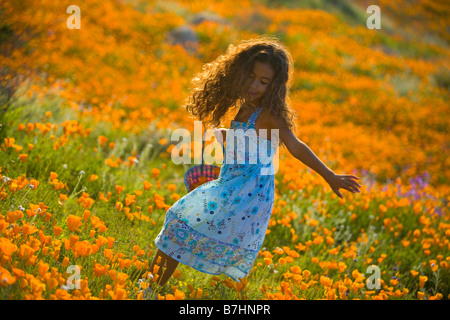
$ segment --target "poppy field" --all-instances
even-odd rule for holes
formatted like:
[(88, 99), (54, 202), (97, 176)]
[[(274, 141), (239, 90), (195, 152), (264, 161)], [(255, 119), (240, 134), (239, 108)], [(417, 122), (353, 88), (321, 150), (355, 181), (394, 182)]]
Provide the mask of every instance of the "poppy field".
[[(181, 107), (189, 92), (189, 81), (206, 64), (225, 52), (229, 44), (264, 34), (275, 36), (289, 48), (294, 60), (294, 80), (289, 99), (298, 116), (296, 133), (333, 172), (360, 176), (361, 193), (342, 192), (344, 199), (338, 198), (321, 176), (291, 156), (286, 149), (280, 149), (273, 211), (263, 246), (249, 275), (237, 283), (228, 277), (205, 274), (180, 264), (169, 282), (155, 294), (157, 299), (305, 300), (445, 300), (450, 298), (450, 234), (449, 47), (449, 3), (428, 0), (352, 2), (306, 1), (300, 6), (294, 1), (225, 1), (89, 0), (70, 3), (80, 8), (80, 28), (69, 29), (71, 13), (66, 2), (46, 0), (0, 2), (0, 300), (73, 299), (144, 300), (144, 290), (155, 280), (149, 267), (157, 249), (153, 243), (162, 226), (167, 208), (187, 193), (183, 175), (193, 164), (174, 164), (170, 158), (179, 141), (171, 141), (171, 132), (178, 128), (193, 129), (195, 120)], [(368, 5), (378, 5), (381, 11), (381, 30), (366, 27)], [(177, 43), (175, 30), (188, 26), (190, 41)], [(238, 109), (231, 111), (223, 127), (228, 128)]]

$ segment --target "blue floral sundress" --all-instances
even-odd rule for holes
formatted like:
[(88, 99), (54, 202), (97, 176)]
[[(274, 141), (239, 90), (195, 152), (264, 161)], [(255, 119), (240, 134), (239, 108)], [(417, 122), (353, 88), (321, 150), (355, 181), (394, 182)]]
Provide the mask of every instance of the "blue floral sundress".
[(255, 110), (247, 123), (232, 121), (227, 134), (225, 154), (218, 179), (210, 181), (198, 187), (178, 200), (168, 209), (162, 229), (155, 240), (155, 246), (177, 261), (208, 274), (225, 274), (236, 281), (248, 275), (263, 242), (273, 207), (275, 188), (273, 157), (276, 152), (278, 139), (269, 140), (256, 134), (255, 122), (262, 109), (261, 107)]

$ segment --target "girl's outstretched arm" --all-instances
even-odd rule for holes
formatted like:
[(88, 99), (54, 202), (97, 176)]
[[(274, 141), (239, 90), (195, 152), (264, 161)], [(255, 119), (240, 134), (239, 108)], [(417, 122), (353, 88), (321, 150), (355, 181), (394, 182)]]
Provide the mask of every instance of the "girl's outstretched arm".
[(273, 119), (272, 122), (272, 129), (279, 129), (279, 138), (286, 146), (291, 155), (322, 176), (336, 194), (341, 198), (343, 198), (342, 194), (339, 191), (340, 188), (346, 189), (352, 192), (360, 192), (358, 188), (362, 186), (352, 179), (360, 179), (353, 175), (341, 175), (335, 173), (322, 162), (306, 144), (298, 139), (290, 129), (280, 124), (277, 120)]

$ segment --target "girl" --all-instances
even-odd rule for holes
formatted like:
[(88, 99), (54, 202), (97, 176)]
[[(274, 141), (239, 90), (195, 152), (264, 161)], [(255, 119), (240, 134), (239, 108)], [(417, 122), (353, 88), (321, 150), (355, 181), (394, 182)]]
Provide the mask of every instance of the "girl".
[[(155, 241), (158, 250), (150, 267), (150, 271), (159, 285), (164, 285), (174, 272), (179, 262), (209, 274), (225, 274), (237, 281), (247, 276), (257, 256), (263, 242), (273, 207), (275, 188), (274, 174), (261, 174), (261, 168), (273, 169), (273, 163), (239, 164), (227, 163), (224, 158), (219, 177), (198, 187), (180, 199), (167, 211), (164, 225)], [(272, 157), (274, 153), (274, 142), (264, 137), (272, 137), (271, 129), (277, 131), (280, 145), (287, 147), (290, 154), (321, 175), (328, 183), (334, 192), (341, 198), (340, 187), (356, 193), (361, 185), (352, 179), (360, 179), (354, 175), (337, 175), (318, 159), (305, 143), (301, 142), (293, 133), (295, 114), (289, 107), (288, 91), (292, 84), (293, 64), (291, 56), (286, 47), (273, 38), (261, 37), (251, 40), (243, 41), (236, 46), (230, 45), (225, 54), (203, 67), (203, 71), (193, 78), (193, 91), (185, 106), (188, 112), (202, 121), (218, 126), (231, 107), (239, 106), (238, 112), (229, 129), (256, 130), (258, 142), (266, 143)], [(245, 160), (249, 159), (250, 148), (245, 153)], [(227, 139), (226, 130), (222, 129), (223, 139)], [(230, 153), (234, 156), (236, 151), (227, 149), (226, 154)], [(266, 135), (259, 134), (261, 129), (265, 129)]]

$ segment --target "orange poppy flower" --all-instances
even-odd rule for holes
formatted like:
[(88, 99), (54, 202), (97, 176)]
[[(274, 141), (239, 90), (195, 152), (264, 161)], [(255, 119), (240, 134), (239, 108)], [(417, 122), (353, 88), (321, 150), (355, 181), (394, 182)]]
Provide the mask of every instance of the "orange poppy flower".
[(82, 219), (81, 217), (72, 215), (68, 215), (70, 216), (66, 219), (66, 222), (70, 231), (72, 232), (76, 231), (80, 231), (79, 227), (82, 225), (81, 219)]
[(15, 283), (16, 279), (16, 277), (12, 275), (11, 274), (8, 270), (0, 266), (0, 285), (1, 287), (5, 287), (14, 283)]
[(160, 172), (160, 169), (154, 168), (152, 168), (152, 174), (153, 178), (158, 178), (160, 174), (161, 170)]
[(6, 221), (10, 223), (14, 223), (16, 221), (20, 219), (24, 216), (22, 211), (20, 210), (14, 210), (16, 211), (11, 211), (7, 212), (7, 214)]

